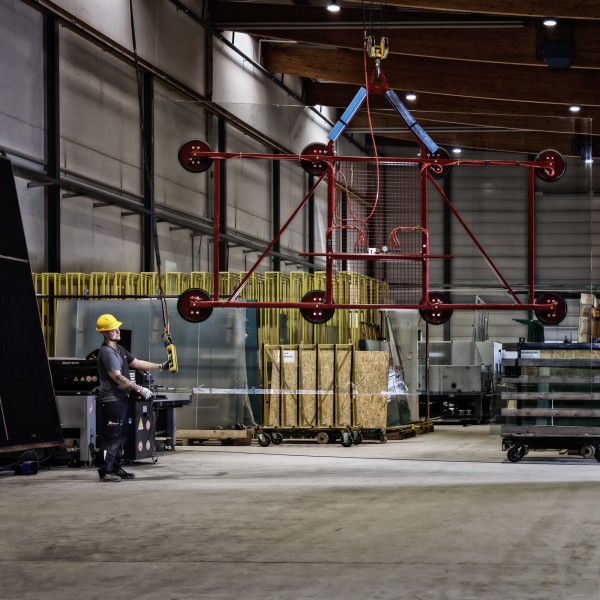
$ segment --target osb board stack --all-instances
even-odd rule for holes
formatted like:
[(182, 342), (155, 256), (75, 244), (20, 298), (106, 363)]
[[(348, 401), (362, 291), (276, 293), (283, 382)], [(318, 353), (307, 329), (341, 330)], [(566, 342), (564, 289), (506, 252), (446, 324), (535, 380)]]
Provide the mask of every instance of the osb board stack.
[(592, 328), (593, 311), (598, 308), (598, 302), (595, 294), (586, 293), (582, 293), (580, 297), (580, 309), (578, 327), (578, 342), (583, 343), (589, 343), (593, 337)]
[(378, 351), (364, 351), (354, 353), (354, 376), (353, 380), (355, 392), (354, 398), (355, 406), (355, 424), (363, 428), (385, 428), (387, 416), (387, 398), (381, 391), (387, 391), (388, 385), (389, 357), (388, 352)]
[[(315, 429), (322, 428), (344, 428), (355, 426), (385, 428), (387, 415), (386, 397), (380, 393), (387, 390), (389, 355), (385, 352), (355, 352), (352, 345), (322, 345), (309, 345), (265, 346), (263, 360), (263, 384), (269, 392), (264, 396), (263, 426), (268, 427)], [(352, 384), (359, 393), (352, 396)]]

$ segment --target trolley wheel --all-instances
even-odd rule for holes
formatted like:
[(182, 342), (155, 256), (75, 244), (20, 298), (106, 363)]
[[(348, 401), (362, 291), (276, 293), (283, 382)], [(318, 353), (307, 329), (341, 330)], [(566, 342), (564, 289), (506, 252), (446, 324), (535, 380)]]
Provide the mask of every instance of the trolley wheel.
[(357, 445), (362, 443), (364, 440), (363, 434), (360, 432), (356, 432), (353, 442)]
[(508, 449), (507, 456), (510, 461), (514, 463), (518, 462), (522, 459), (525, 454), (525, 447), (519, 444), (515, 444)]
[(283, 439), (283, 435), (279, 432), (273, 432), (275, 433), (271, 434), (273, 444), (278, 445), (282, 443), (284, 438)]
[(594, 445), (590, 444), (588, 445), (582, 446), (580, 449), (580, 453), (583, 458), (588, 459), (592, 458), (597, 455), (596, 454), (596, 448)]
[(353, 441), (352, 438), (351, 434), (347, 432), (343, 432), (341, 438), (341, 445), (344, 447), (349, 447), (351, 446)]
[(300, 308), (300, 312), (303, 318), (307, 321), (314, 324), (323, 324), (330, 320), (334, 316), (335, 309), (331, 308), (325, 308), (326, 304), (325, 303), (326, 296), (324, 291), (320, 290), (313, 290), (304, 295), (301, 301), (304, 302), (317, 302), (323, 305), (311, 308)]
[(257, 438), (258, 442), (261, 447), (267, 447), (271, 444), (271, 439), (269, 435), (264, 433), (258, 433)]
[(178, 152), (178, 160), (182, 167), (188, 171), (195, 173), (201, 173), (209, 169), (213, 163), (213, 159), (202, 155), (211, 152), (211, 148), (206, 143), (199, 140), (190, 140), (182, 144)]
[(566, 162), (563, 156), (557, 151), (550, 148), (539, 153), (535, 158), (535, 162), (541, 162), (550, 163), (551, 167), (540, 169), (535, 168), (535, 174), (541, 179), (548, 182), (554, 182), (559, 180), (566, 172)]
[(327, 444), (329, 441), (329, 434), (326, 432), (322, 431), (317, 434), (315, 438), (318, 444)]
[(379, 442), (382, 444), (387, 443), (388, 439), (386, 435), (382, 433), (379, 437)]
[(177, 301), (177, 310), (179, 315), (185, 320), (192, 323), (199, 323), (204, 321), (209, 318), (213, 311), (213, 308), (209, 306), (203, 306), (203, 304), (210, 300), (209, 294), (203, 290), (198, 288), (192, 288), (183, 292), (179, 297)]
[(301, 159), (301, 165), (305, 172), (312, 175), (321, 176), (327, 169), (327, 161), (323, 160), (319, 160), (318, 156), (331, 156), (327, 145), (320, 143), (311, 143), (302, 150), (302, 155), (313, 155), (316, 157), (309, 159)]
[(552, 293), (547, 293), (542, 295), (538, 298), (537, 303), (548, 307), (534, 311), (538, 320), (547, 325), (553, 325), (561, 323), (565, 318), (567, 314), (567, 303), (560, 295)]
[[(451, 317), (454, 311), (450, 309), (443, 309), (443, 310), (432, 308), (428, 308), (426, 309), (420, 309), (419, 312), (424, 321), (430, 324), (437, 325), (447, 322)], [(448, 298), (443, 294), (437, 292), (429, 293), (429, 303), (433, 305), (448, 303)]]

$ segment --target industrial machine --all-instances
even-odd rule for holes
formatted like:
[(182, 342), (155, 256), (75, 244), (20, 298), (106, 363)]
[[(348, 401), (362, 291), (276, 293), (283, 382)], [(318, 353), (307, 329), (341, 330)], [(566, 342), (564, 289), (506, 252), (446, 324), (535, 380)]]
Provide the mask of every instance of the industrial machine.
[[(96, 435), (98, 422), (102, 417), (95, 393), (98, 383), (96, 359), (60, 358), (51, 358), (49, 361), (64, 440), (64, 447), (71, 456), (69, 464), (76, 466), (93, 464), (97, 443)], [(135, 372), (136, 381), (150, 388), (156, 395), (155, 400), (132, 399), (128, 435), (124, 458), (126, 462), (156, 457), (156, 424), (160, 424), (160, 434), (164, 435), (165, 447), (172, 449), (175, 445), (175, 408), (191, 404), (191, 391), (180, 390), (176, 392), (164, 389), (155, 383), (149, 374)]]
[(491, 341), (478, 342), (460, 341), (438, 341), (434, 342), (419, 342), (419, 404), (421, 417), (434, 419), (440, 422), (466, 425), (484, 423), (491, 419), (497, 385), (501, 373), (502, 355), (502, 344)]

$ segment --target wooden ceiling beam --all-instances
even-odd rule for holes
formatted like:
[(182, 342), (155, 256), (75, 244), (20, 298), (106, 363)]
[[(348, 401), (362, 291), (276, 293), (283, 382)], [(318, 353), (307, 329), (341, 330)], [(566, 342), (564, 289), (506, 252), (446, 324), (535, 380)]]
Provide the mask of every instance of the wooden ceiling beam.
[[(387, 31), (391, 54), (471, 61), (537, 66), (541, 68), (548, 68), (544, 61), (540, 30), (531, 26), (518, 29), (511, 29), (509, 34), (505, 29), (437, 29), (433, 31), (429, 29), (410, 29), (399, 32)], [(273, 39), (290, 40), (301, 43), (358, 50), (363, 49), (363, 33), (357, 30), (334, 30), (326, 32), (307, 29), (274, 31), (267, 34), (263, 31), (251, 29), (248, 33)], [(570, 68), (600, 69), (600, 28), (590, 23), (576, 23), (574, 27), (573, 61)]]
[[(525, 66), (497, 64), (492, 68), (486, 63), (391, 55), (385, 61), (382, 66), (389, 85), (393, 88), (410, 89), (416, 92), (423, 92), (470, 97), (569, 105), (576, 103), (581, 105), (600, 106), (600, 97), (597, 92), (600, 87), (600, 71), (576, 69), (556, 70)], [(361, 53), (349, 50), (331, 50), (318, 48), (276, 47), (264, 47), (264, 66), (273, 73), (284, 73), (326, 81), (364, 85), (365, 75)], [(367, 70), (371, 70), (373, 65), (368, 65)]]
[[(429, 135), (440, 146), (449, 149), (456, 147), (465, 149), (486, 150), (504, 152), (516, 152), (535, 156), (544, 150), (551, 148), (557, 150), (564, 156), (577, 156), (573, 144), (573, 136), (566, 134), (560, 134), (541, 132), (492, 132), (488, 131), (476, 132), (471, 131), (465, 132), (457, 131), (453, 132), (436, 132)], [(402, 140), (418, 149), (417, 142), (409, 131), (392, 133), (378, 134), (383, 138)], [(600, 155), (600, 147), (599, 138), (593, 138), (592, 155), (596, 160)], [(405, 156), (401, 152), (398, 156)]]
[[(507, 116), (458, 113), (439, 113), (435, 116), (428, 112), (413, 111), (410, 113), (427, 132), (436, 128), (450, 129), (455, 128), (459, 130), (466, 127), (479, 127), (492, 130), (503, 129), (507, 132), (528, 132), (537, 131), (542, 132), (587, 135), (593, 135), (591, 120), (572, 118), (557, 118), (537, 116)], [(376, 110), (371, 112), (371, 123), (376, 131), (387, 131), (406, 127), (405, 122), (396, 112), (391, 109), (384, 114)], [(369, 124), (369, 118), (365, 110), (357, 113), (347, 126), (346, 131), (352, 131), (358, 129), (368, 130)]]
[[(574, 115), (568, 111), (568, 107), (564, 105), (542, 104), (535, 102), (518, 102), (493, 99), (487, 99), (428, 93), (419, 93), (415, 101), (404, 101), (403, 96), (411, 88), (394, 88), (411, 112), (426, 113), (457, 113), (491, 115), (518, 115), (523, 117), (528, 115), (561, 118), (570, 118)], [(304, 86), (304, 97), (307, 104), (311, 106), (321, 105), (345, 109), (352, 99), (360, 86), (347, 84), (323, 83), (312, 80), (306, 80)], [(583, 106), (576, 118), (587, 119), (597, 119), (600, 123), (600, 108)], [(371, 95), (370, 100), (371, 105), (376, 108), (389, 108), (389, 104), (383, 96)]]
[[(528, 17), (535, 18), (552, 17), (560, 19), (575, 19), (600, 20), (600, 4), (589, 0), (386, 0), (385, 5), (410, 9), (462, 13), (492, 14), (494, 15)], [(345, 0), (350, 4), (361, 4), (361, 0)]]

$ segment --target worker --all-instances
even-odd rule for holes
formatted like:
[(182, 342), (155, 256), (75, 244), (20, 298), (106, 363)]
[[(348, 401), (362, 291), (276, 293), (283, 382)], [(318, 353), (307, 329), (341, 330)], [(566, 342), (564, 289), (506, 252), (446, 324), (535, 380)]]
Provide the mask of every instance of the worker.
[(137, 394), (147, 400), (151, 400), (154, 395), (151, 390), (132, 381), (130, 377), (129, 368), (147, 371), (152, 369), (167, 370), (169, 365), (168, 361), (162, 364), (145, 361), (136, 358), (117, 342), (121, 340), (120, 329), (122, 323), (110, 314), (103, 314), (97, 318), (96, 330), (103, 335), (104, 341), (97, 354), (97, 360), (100, 384), (98, 397), (99, 407), (102, 415), (97, 426), (97, 443), (99, 451), (96, 459), (100, 481), (116, 482), (126, 479), (134, 479), (135, 475), (124, 470), (120, 463), (127, 436), (127, 427), (130, 402), (130, 394)]

